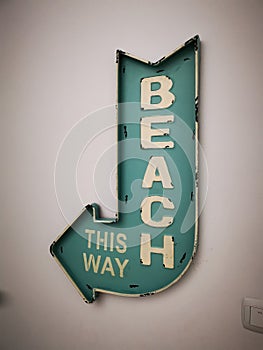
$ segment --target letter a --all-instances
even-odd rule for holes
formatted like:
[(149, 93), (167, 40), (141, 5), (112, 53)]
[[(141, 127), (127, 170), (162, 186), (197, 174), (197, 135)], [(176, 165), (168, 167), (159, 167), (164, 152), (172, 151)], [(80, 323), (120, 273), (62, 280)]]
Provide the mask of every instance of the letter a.
[[(172, 188), (174, 187), (172, 183), (171, 179), (166, 162), (164, 158), (165, 157), (158, 157), (154, 156), (150, 158), (144, 177), (142, 185), (143, 188), (152, 188), (153, 182), (155, 181), (162, 182), (162, 186), (167, 189)], [(158, 170), (159, 175), (155, 174)]]

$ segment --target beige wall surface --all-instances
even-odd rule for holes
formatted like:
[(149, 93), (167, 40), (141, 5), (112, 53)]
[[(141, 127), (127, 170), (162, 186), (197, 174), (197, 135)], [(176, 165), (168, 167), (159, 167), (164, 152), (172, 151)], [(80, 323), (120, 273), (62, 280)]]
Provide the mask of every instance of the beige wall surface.
[[(263, 299), (263, 243), (262, 220), (263, 215), (262, 118), (262, 65), (263, 2), (259, 0), (201, 0), (197, 1), (157, 0), (74, 1), (70, 0), (0, 0), (0, 113), (1, 117), (0, 140), (1, 163), (0, 262), (0, 345), (2, 350), (60, 350), (109, 349), (146, 350), (150, 349), (203, 350), (259, 350), (263, 348), (263, 335), (251, 332), (242, 327), (240, 313), (242, 298), (248, 296)], [(200, 34), (202, 42), (201, 88), (200, 122), (201, 126), (201, 143), (206, 154), (209, 173), (209, 190), (200, 223), (200, 245), (197, 256), (187, 275), (177, 284), (164, 292), (147, 298), (131, 298), (103, 295), (91, 306), (84, 303), (49, 254), (49, 246), (67, 223), (58, 206), (54, 186), (54, 169), (57, 152), (65, 135), (82, 118), (98, 109), (115, 103), (115, 50), (119, 48), (131, 52), (137, 56), (154, 61), (171, 51), (195, 34)], [(87, 201), (98, 201), (99, 194), (94, 191), (92, 180), (87, 178)], [(91, 153), (89, 168), (94, 169), (96, 158)], [(80, 209), (75, 207), (71, 209), (76, 217)], [(100, 178), (106, 177), (108, 163)], [(108, 142), (113, 135), (107, 134)]]

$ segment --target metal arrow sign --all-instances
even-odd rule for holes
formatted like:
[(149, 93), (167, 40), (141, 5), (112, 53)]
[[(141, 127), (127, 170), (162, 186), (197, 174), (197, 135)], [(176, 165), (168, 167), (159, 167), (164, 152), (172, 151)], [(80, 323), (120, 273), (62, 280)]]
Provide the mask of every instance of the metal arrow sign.
[(118, 213), (115, 219), (100, 219), (99, 207), (95, 204), (87, 205), (80, 216), (51, 244), (51, 253), (87, 303), (94, 301), (97, 292), (117, 294), (128, 296), (144, 296), (164, 290), (179, 280), (189, 268), (197, 248), (198, 214), (198, 149), (197, 145), (198, 127), (198, 85), (200, 44), (199, 37), (195, 36), (169, 55), (154, 63), (138, 59), (126, 52), (118, 51), (116, 56), (117, 66), (118, 101), (117, 105), (118, 125)]

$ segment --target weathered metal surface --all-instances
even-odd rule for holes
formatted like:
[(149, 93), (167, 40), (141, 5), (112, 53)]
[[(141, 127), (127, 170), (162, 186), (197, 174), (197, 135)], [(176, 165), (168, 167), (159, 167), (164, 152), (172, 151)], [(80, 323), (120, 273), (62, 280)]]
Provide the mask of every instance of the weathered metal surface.
[(198, 72), (200, 48), (199, 36), (195, 36), (174, 52), (155, 63), (141, 60), (125, 52), (117, 51), (118, 93), (118, 193), (119, 203), (117, 220), (99, 220), (99, 208), (96, 204), (88, 205), (76, 220), (51, 246), (51, 252), (72, 282), (76, 287), (85, 301), (92, 302), (97, 292), (120, 294), (126, 296), (143, 296), (156, 293), (170, 286), (180, 279), (189, 267), (197, 248), (198, 184), (197, 140), (198, 132)]

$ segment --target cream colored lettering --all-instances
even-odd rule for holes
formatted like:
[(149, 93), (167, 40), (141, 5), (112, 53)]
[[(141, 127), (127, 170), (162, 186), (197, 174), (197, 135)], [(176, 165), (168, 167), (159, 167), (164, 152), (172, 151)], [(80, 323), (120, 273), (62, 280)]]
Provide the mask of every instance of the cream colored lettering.
[[(144, 177), (142, 185), (143, 188), (152, 188), (153, 182), (162, 182), (162, 186), (167, 189), (172, 188), (174, 187), (172, 183), (171, 179), (165, 159), (161, 157), (154, 156), (150, 158)], [(158, 176), (157, 174), (157, 170), (159, 174)]]
[(90, 254), (88, 260), (86, 253), (83, 253), (84, 267), (87, 272), (91, 269), (90, 268), (91, 264), (94, 272), (95, 273), (97, 273), (99, 268), (101, 258), (100, 254), (97, 258), (95, 262), (95, 258), (93, 254)]
[[(95, 258), (93, 254), (90, 254), (87, 258), (87, 255), (84, 251), (83, 255), (83, 258), (84, 268), (86, 272), (90, 271), (96, 273), (105, 274), (105, 272), (110, 272), (111, 276), (116, 277), (116, 275), (115, 271), (118, 271), (117, 275), (121, 278), (125, 277), (124, 276), (124, 271), (130, 260), (126, 259), (122, 261), (118, 258), (111, 259), (108, 255), (105, 259), (103, 263), (101, 255), (99, 255)], [(113, 263), (113, 262), (116, 262), (115, 267)], [(101, 266), (102, 263), (102, 268)]]
[(127, 265), (129, 261), (128, 259), (125, 259), (122, 264), (119, 259), (120, 258), (115, 258), (115, 260), (119, 268), (119, 275), (122, 279), (124, 276), (124, 270)]
[[(142, 79), (141, 84), (141, 108), (145, 110), (160, 109), (168, 108), (172, 105), (175, 100), (175, 95), (169, 90), (172, 88), (173, 84), (172, 80), (168, 77), (163, 75), (164, 76), (158, 76), (150, 77)], [(152, 103), (152, 97), (157, 96), (160, 98), (160, 102), (156, 103)], [(159, 89), (152, 90), (152, 85), (157, 83), (159, 85)]]
[(152, 227), (166, 227), (170, 226), (173, 222), (173, 217), (171, 216), (163, 216), (161, 220), (160, 221), (156, 221), (152, 219), (152, 216), (151, 211), (152, 213), (151, 207), (153, 203), (158, 202), (162, 203), (163, 208), (166, 209), (174, 209), (174, 205), (172, 201), (166, 197), (156, 196), (149, 196), (151, 197), (147, 197), (142, 201), (141, 208), (141, 218), (144, 223)]
[(92, 244), (95, 245), (95, 246), (97, 250), (101, 250), (103, 248), (104, 251), (108, 251), (112, 252), (115, 250), (119, 253), (125, 253), (127, 250), (127, 242), (126, 244), (127, 236), (123, 233), (106, 232), (96, 231), (92, 229), (85, 229), (85, 233), (87, 233), (88, 247), (90, 250), (92, 246)]
[(115, 276), (115, 274), (112, 263), (110, 257), (106, 257), (101, 271), (101, 274), (104, 274), (106, 270), (107, 271), (110, 272), (112, 276)]
[(91, 248), (91, 238), (92, 240), (91, 235), (95, 234), (95, 230), (85, 229), (85, 233), (89, 234), (88, 235), (88, 248)]
[(120, 232), (117, 236), (117, 243), (120, 245), (116, 245), (116, 249), (118, 253), (125, 253), (127, 249), (127, 246), (125, 240), (126, 242), (127, 238), (125, 234), (121, 233)]
[(141, 147), (144, 149), (168, 148), (174, 148), (174, 142), (172, 141), (152, 141), (152, 137), (155, 136), (160, 136), (160, 137), (169, 135), (169, 130), (168, 128), (162, 129), (155, 129), (150, 126), (155, 123), (164, 123), (173, 122), (174, 120), (174, 116), (172, 115), (158, 115), (156, 116), (149, 116), (141, 118), (141, 123), (140, 121), (141, 129)]
[(173, 238), (174, 237), (165, 235), (163, 238), (163, 248), (157, 247), (152, 247), (151, 244), (151, 236), (150, 234), (142, 233), (141, 236), (141, 246), (140, 255), (141, 261), (143, 265), (151, 265), (151, 253), (160, 254), (164, 255), (163, 256), (163, 264), (165, 268), (173, 269), (174, 267), (174, 243)]

